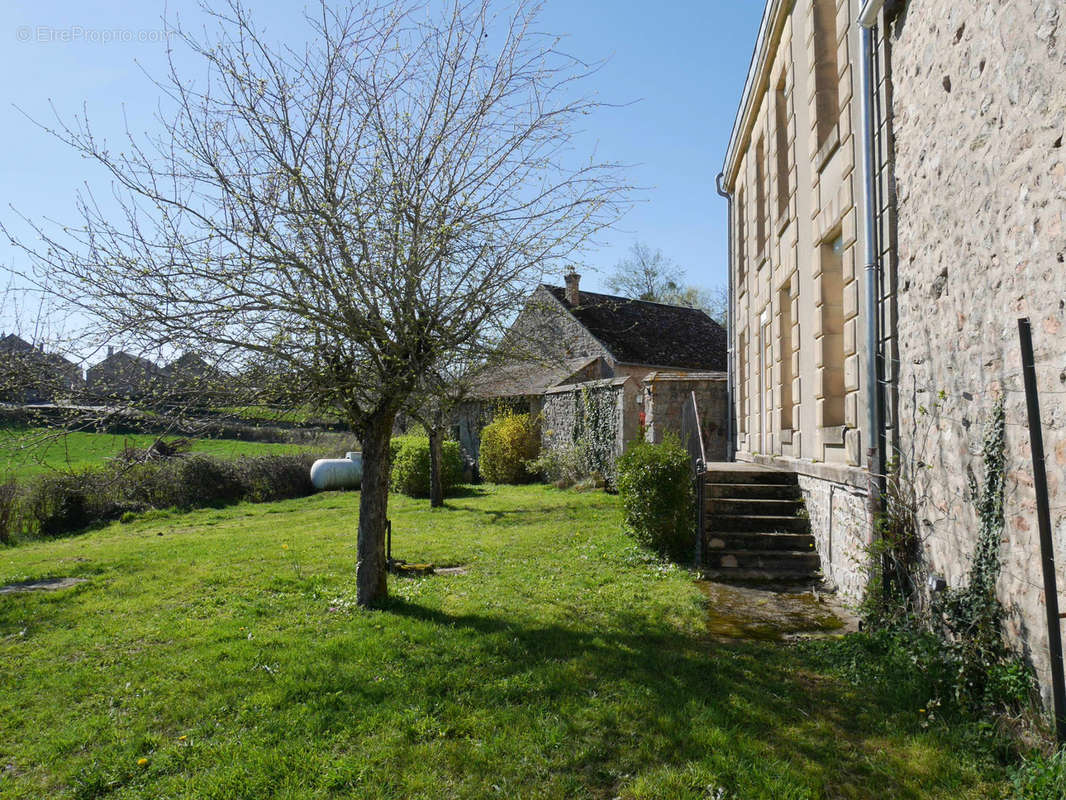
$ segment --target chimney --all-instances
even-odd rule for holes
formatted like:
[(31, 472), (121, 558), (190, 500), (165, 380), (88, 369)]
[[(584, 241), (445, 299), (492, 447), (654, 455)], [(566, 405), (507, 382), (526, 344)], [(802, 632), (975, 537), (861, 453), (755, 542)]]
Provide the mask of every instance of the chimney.
[(113, 356), (113, 346), (109, 345), (108, 346), (107, 351), (108, 349), (107, 357), (109, 358)]
[(575, 307), (579, 306), (579, 284), (581, 276), (572, 269), (565, 275), (565, 299), (570, 306)]

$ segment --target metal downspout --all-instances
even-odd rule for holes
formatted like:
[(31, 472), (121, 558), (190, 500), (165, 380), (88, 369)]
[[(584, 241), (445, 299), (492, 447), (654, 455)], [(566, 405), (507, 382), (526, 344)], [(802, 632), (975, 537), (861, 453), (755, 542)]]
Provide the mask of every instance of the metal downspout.
[(716, 189), (718, 194), (727, 200), (727, 315), (727, 437), (726, 460), (730, 462), (735, 461), (736, 443), (736, 427), (734, 397), (735, 391), (734, 380), (734, 305), (732, 232), (733, 228), (733, 208), (732, 195), (725, 191), (722, 186), (725, 172), (720, 172), (716, 178)]
[(877, 122), (874, 117), (875, 87), (873, 77), (873, 38), (876, 34), (877, 16), (883, 3), (874, 0), (865, 4), (860, 15), (862, 54), (861, 65), (863, 122), (865, 234), (865, 302), (867, 359), (866, 370), (869, 442), (868, 453), (868, 466), (876, 496), (871, 499), (878, 503), (884, 491), (885, 471), (885, 456), (882, 445), (883, 437), (882, 388), (879, 382), (880, 306), (878, 291), (880, 280), (877, 219), (879, 211), (876, 206), (877, 190), (877, 164), (876, 141)]

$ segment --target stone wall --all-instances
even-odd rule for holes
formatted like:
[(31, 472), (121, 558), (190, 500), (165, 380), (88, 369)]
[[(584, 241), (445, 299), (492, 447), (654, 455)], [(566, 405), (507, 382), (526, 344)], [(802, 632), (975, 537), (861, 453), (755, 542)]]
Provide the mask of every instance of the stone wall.
[(567, 361), (576, 358), (602, 356), (613, 367), (614, 359), (602, 344), (579, 323), (546, 288), (540, 286), (533, 293), (509, 330), (500, 346), (500, 352), (509, 357), (519, 359), (533, 357), (547, 360)]
[(861, 256), (865, 243), (858, 209), (862, 199), (859, 82), (859, 34), (855, 16), (860, 3), (810, 0), (803, 3), (768, 2), (763, 41), (758, 42), (740, 113), (724, 166), (725, 184), (733, 197), (731, 279), (734, 292), (735, 402), (738, 427), (737, 448), (740, 455), (769, 454), (799, 462), (830, 462), (862, 468), (870, 434), (866, 429), (865, 323), (861, 299), (865, 290)]
[[(609, 482), (613, 482), (614, 460), (624, 452), (625, 446), (639, 435), (639, 410), (637, 404), (638, 385), (632, 378), (624, 377), (557, 387), (547, 391), (543, 398), (541, 430), (543, 449), (570, 447), (583, 438), (597, 451), (602, 447), (607, 463), (602, 471)], [(592, 419), (603, 415), (602, 419)]]
[(706, 455), (709, 461), (724, 461), (727, 457), (727, 424), (728, 400), (725, 373), (673, 373), (655, 372), (646, 377), (643, 389), (643, 405), (645, 417), (646, 439), (654, 443), (660, 443), (668, 432), (680, 436), (683, 409), (691, 394), (695, 391)]
[(1060, 0), (1004, 0), (992, 4), (968, 0), (913, 0), (894, 21), (891, 32), (898, 241), (898, 348), (899, 458), (922, 475), (920, 521), (930, 567), (956, 586), (966, 578), (977, 528), (968, 477), (981, 475), (980, 444), (984, 423), (997, 396), (1006, 403), (1008, 462), (1006, 522), (1000, 595), (1010, 611), (1009, 628), (1016, 642), (1028, 650), (1047, 688), (1046, 628), (1032, 477), (1016, 320), (1028, 316), (1033, 324), (1060, 591), (1066, 589), (1066, 268), (1066, 9)]
[(850, 484), (799, 473), (798, 482), (805, 502), (821, 563), (822, 572), (828, 582), (847, 603), (856, 604), (861, 601), (867, 580), (866, 564), (870, 530), (867, 492)]

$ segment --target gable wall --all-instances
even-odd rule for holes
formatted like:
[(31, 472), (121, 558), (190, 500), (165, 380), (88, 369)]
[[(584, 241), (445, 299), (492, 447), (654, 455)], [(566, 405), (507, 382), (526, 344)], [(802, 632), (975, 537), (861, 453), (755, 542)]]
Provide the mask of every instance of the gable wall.
[(1008, 451), (1006, 526), (1000, 595), (1010, 611), (1010, 626), (1016, 641), (1029, 650), (1047, 685), (1046, 628), (1025, 401), (1020, 370), (1017, 318), (1027, 316), (1032, 320), (1061, 599), (1066, 597), (1066, 341), (1066, 89), (1066, 9), (1059, 0), (911, 0), (891, 30), (896, 181), (898, 197), (898, 334), (900, 455), (904, 464), (928, 463), (919, 487), (921, 532), (931, 566), (954, 587), (965, 581), (978, 527), (967, 477), (981, 475), (980, 442), (995, 397), (1005, 397)]
[(518, 356), (535, 357), (565, 361), (580, 358), (603, 357), (612, 371), (615, 363), (613, 357), (559, 302), (551, 293), (541, 286), (531, 296), (505, 337), (501, 348), (506, 352), (509, 347)]

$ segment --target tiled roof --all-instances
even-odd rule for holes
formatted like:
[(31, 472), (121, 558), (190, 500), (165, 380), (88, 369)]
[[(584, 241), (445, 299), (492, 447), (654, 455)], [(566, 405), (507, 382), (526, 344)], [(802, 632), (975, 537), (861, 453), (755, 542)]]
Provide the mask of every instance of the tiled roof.
[(478, 398), (517, 397), (542, 394), (547, 389), (563, 382), (599, 361), (598, 357), (574, 359), (563, 362), (533, 362), (525, 361), (498, 366), (487, 370), (479, 379), (474, 381), (472, 394)]
[(700, 310), (583, 291), (579, 292), (579, 302), (576, 308), (567, 303), (565, 288), (552, 286), (545, 286), (594, 337), (600, 341), (619, 362), (680, 369), (722, 371), (727, 370), (727, 338), (725, 329)]

